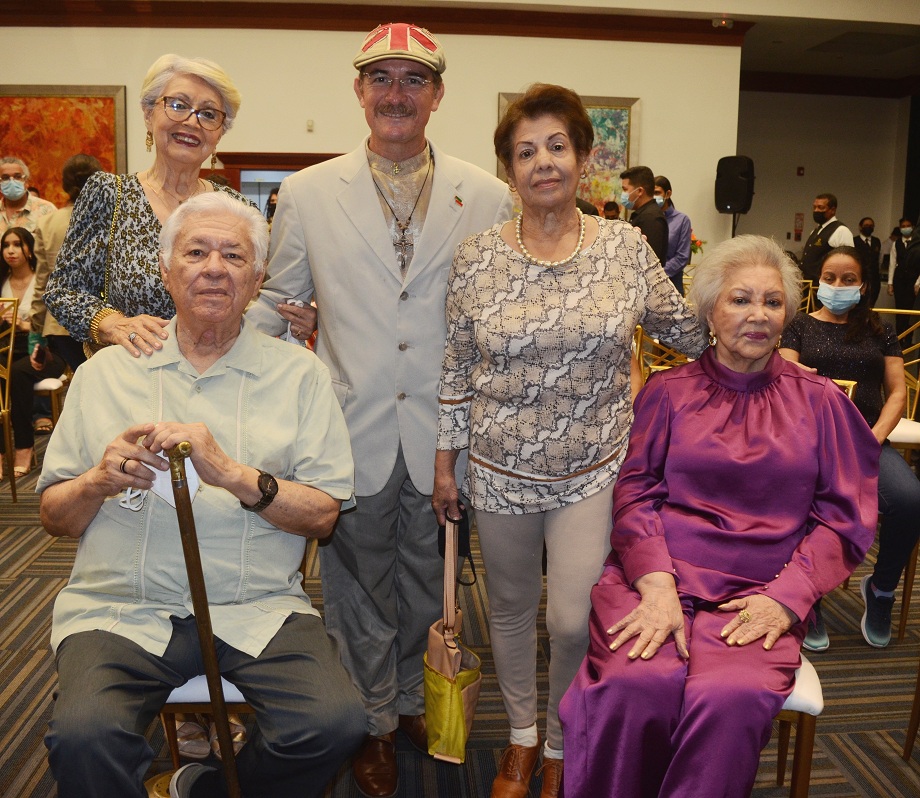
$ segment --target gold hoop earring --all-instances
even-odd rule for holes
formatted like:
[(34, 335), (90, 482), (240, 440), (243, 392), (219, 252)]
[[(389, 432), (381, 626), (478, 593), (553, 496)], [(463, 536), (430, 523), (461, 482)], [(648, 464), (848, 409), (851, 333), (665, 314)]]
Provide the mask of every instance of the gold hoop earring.
[(145, 145), (146, 143), (146, 151), (151, 152), (154, 141), (152, 132), (148, 130), (146, 136)]
[(708, 337), (708, 343), (710, 347), (715, 347), (717, 343), (717, 339), (714, 333), (710, 330)]
[(210, 167), (213, 172), (216, 168), (217, 160), (216, 152), (212, 152), (210, 162)]
[(781, 336), (780, 336), (777, 341), (774, 348), (778, 350), (780, 347), (781, 349)]

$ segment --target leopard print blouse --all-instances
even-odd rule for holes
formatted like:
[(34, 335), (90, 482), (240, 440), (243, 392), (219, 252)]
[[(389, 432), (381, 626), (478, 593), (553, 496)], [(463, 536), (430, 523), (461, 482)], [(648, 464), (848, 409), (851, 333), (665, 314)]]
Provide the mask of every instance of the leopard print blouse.
[[(160, 221), (149, 204), (137, 174), (120, 175), (122, 189), (112, 241), (106, 299), (102, 299), (106, 267), (106, 253), (116, 201), (117, 179), (112, 173), (98, 172), (89, 178), (76, 201), (70, 223), (54, 269), (49, 277), (44, 295), (45, 304), (54, 317), (79, 341), (89, 341), (89, 325), (96, 313), (105, 307), (115, 308), (130, 317), (143, 313), (169, 320), (175, 315), (175, 307), (161, 280), (158, 260)], [(254, 205), (243, 195), (230, 188), (215, 186), (241, 201)]]

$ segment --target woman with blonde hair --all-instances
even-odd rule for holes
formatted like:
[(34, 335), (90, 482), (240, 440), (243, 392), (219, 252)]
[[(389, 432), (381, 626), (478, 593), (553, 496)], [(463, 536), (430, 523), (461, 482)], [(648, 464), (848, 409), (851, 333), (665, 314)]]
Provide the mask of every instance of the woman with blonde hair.
[(160, 348), (168, 320), (175, 314), (175, 307), (160, 279), (158, 260), (158, 237), (163, 223), (182, 202), (202, 192), (222, 190), (244, 203), (249, 201), (233, 189), (216, 186), (199, 175), (204, 161), (216, 162), (216, 149), (223, 135), (232, 127), (241, 102), (240, 94), (224, 70), (211, 60), (167, 54), (154, 61), (143, 81), (140, 102), (147, 131), (146, 150), (156, 150), (153, 165), (135, 174), (115, 175), (100, 172), (89, 178), (76, 203), (68, 232), (45, 290), (45, 305), (74, 338), (96, 347), (119, 343), (136, 357)]

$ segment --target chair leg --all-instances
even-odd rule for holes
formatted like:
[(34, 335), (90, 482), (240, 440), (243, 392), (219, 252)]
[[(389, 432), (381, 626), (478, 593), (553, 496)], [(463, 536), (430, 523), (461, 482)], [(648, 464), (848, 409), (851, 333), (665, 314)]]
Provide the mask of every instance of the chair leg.
[(916, 572), (918, 556), (918, 552), (920, 552), (920, 542), (915, 546), (909, 558), (905, 569), (898, 628), (898, 634), (897, 638), (900, 642), (905, 636), (912, 591)]
[(4, 414), (2, 420), (7, 471), (10, 484), (11, 496), (12, 502), (16, 503), (18, 501), (17, 496), (15, 469), (15, 451), (11, 423), (8, 415)]
[(777, 778), (776, 782), (777, 786), (782, 786), (784, 783), (788, 756), (788, 752), (791, 728), (791, 721), (781, 720), (779, 722), (778, 743), (777, 766)]
[(907, 732), (904, 749), (902, 755), (905, 760), (910, 760), (920, 724), (920, 667), (918, 667), (918, 673), (915, 690), (910, 719)]
[(790, 790), (790, 798), (807, 798), (809, 792), (816, 725), (816, 717), (801, 711), (798, 715), (796, 727), (796, 736)]
[(164, 710), (160, 715), (174, 769), (178, 770), (180, 766), (180, 759), (177, 734), (176, 729), (175, 714)]

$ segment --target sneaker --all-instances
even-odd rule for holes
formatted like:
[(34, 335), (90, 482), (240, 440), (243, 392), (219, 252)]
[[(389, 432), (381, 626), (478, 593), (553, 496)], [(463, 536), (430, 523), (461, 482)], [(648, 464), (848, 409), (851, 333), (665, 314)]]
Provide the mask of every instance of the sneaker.
[(202, 798), (216, 794), (215, 789), (219, 789), (220, 774), (216, 769), (197, 763), (191, 763), (179, 768), (173, 775), (169, 783), (169, 798)]
[(812, 652), (819, 652), (827, 650), (830, 644), (829, 637), (823, 619), (820, 600), (814, 605), (815, 621), (809, 622), (808, 631), (802, 645), (805, 650)]
[(861, 621), (861, 628), (864, 639), (871, 647), (884, 648), (889, 644), (891, 637), (891, 619), (894, 597), (884, 597), (876, 596), (871, 583), (871, 575), (867, 575), (861, 581), (860, 586), (861, 592), (866, 608)]

